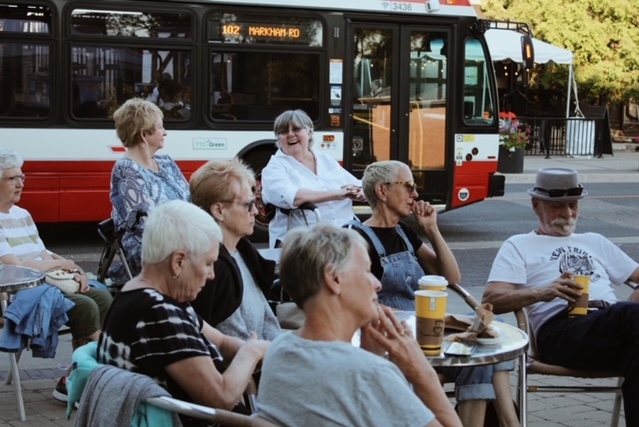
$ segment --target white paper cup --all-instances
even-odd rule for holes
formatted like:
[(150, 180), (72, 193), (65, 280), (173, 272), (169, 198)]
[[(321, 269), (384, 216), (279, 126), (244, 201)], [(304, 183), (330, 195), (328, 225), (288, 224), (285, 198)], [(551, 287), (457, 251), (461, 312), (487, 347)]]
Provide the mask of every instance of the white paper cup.
[(425, 275), (420, 278), (418, 282), (420, 290), (441, 291), (446, 291), (448, 283), (445, 277), (436, 275)]

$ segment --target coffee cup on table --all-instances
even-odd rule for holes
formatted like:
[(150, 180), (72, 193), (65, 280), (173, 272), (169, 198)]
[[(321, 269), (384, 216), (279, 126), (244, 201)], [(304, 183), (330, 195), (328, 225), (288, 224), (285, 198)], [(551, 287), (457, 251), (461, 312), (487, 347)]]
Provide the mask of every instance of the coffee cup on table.
[(577, 300), (575, 303), (569, 303), (569, 311), (568, 313), (570, 317), (577, 316), (586, 315), (588, 312), (588, 305), (590, 289), (591, 280), (590, 276), (578, 275), (574, 275), (572, 279), (583, 287), (581, 296)]
[(440, 355), (444, 336), (445, 322), (445, 317), (447, 302), (447, 293), (440, 291), (419, 290), (415, 291), (416, 309), (416, 326), (415, 330), (416, 338), (422, 350), (426, 356), (436, 356)]
[(445, 277), (436, 275), (425, 275), (419, 279), (418, 283), (420, 290), (441, 291), (446, 291), (448, 284), (448, 282)]

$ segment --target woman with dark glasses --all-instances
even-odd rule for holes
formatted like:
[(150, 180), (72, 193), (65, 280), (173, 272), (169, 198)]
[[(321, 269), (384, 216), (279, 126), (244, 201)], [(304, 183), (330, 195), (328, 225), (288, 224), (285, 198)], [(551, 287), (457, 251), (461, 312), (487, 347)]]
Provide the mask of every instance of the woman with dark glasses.
[(213, 326), (225, 334), (244, 339), (249, 339), (254, 331), (260, 339), (271, 340), (281, 333), (279, 324), (267, 301), (266, 297), (274, 279), (274, 262), (266, 260), (260, 256), (247, 237), (253, 233), (256, 213), (254, 190), (255, 180), (252, 170), (238, 159), (230, 161), (211, 161), (202, 166), (191, 176), (190, 185), (192, 202), (211, 214), (222, 230), (223, 238), (218, 259), (214, 264), (215, 278), (207, 281), (205, 286), (192, 304), (197, 313)]
[[(365, 237), (369, 244), (369, 253), (372, 263), (372, 272), (382, 282), (382, 289), (379, 293), (379, 302), (397, 309), (415, 310), (414, 291), (419, 289), (418, 281), (423, 274), (442, 275), (451, 283), (460, 283), (461, 276), (456, 260), (437, 227), (437, 213), (429, 203), (417, 200), (418, 195), (411, 171), (407, 165), (398, 161), (381, 161), (369, 165), (366, 169), (362, 180), (364, 193), (373, 212), (371, 217), (361, 224), (352, 221), (352, 227)], [(431, 244), (432, 248), (428, 247), (408, 225), (401, 221), (411, 215), (415, 217), (417, 225), (426, 236)]]

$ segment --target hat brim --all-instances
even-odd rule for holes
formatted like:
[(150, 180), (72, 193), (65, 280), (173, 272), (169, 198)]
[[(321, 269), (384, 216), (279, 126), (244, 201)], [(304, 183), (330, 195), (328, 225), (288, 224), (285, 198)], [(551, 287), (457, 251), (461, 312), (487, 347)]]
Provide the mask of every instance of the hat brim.
[(527, 190), (528, 194), (533, 197), (546, 201), (553, 201), (558, 202), (569, 201), (573, 201), (582, 199), (589, 194), (585, 189), (582, 191), (581, 195), (575, 196), (551, 197), (549, 197), (547, 193), (543, 192), (539, 192), (534, 189), (536, 188), (532, 188)]

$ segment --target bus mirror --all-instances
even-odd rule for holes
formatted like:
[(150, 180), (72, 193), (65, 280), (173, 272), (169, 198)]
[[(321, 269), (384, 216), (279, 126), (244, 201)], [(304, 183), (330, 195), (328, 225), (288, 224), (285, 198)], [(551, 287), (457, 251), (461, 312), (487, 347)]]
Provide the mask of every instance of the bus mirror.
[(529, 69), (533, 68), (534, 64), (534, 48), (532, 40), (532, 37), (528, 35), (521, 36), (522, 57), (525, 69)]

